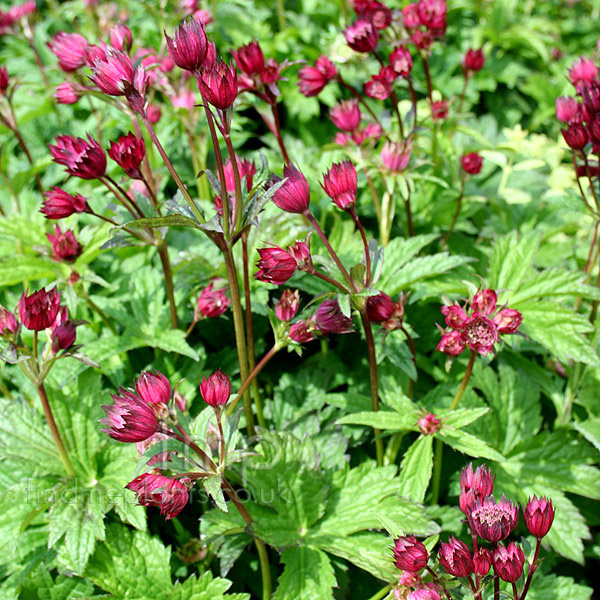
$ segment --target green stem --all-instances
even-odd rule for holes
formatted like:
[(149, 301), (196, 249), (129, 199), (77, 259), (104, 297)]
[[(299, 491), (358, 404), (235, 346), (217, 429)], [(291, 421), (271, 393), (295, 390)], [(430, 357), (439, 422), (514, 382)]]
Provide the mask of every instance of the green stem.
[(464, 193), (464, 182), (465, 184), (464, 172), (461, 176), (460, 190), (456, 208), (450, 227), (446, 235), (443, 240), (442, 245), (446, 245), (453, 231), (458, 219), (461, 210)]
[[(443, 443), (441, 438), (436, 437), (435, 454), (433, 474), (432, 493), (432, 497), (431, 504), (437, 504), (439, 499), (443, 459)], [(465, 391), (471, 376), (474, 364), (475, 358), (477, 354), (474, 350), (471, 350), (469, 360), (465, 374), (458, 390), (455, 395), (450, 407), (450, 411), (455, 410), (458, 406), (461, 399)]]
[(240, 231), (242, 220), (242, 210), (243, 200), (241, 186), (241, 181), (237, 159), (230, 135), (230, 125), (227, 119), (227, 115), (223, 113), (222, 123), (223, 125), (223, 134), (233, 171), (235, 191), (234, 232)]
[[(366, 341), (368, 356), (370, 375), (370, 391), (373, 411), (379, 411), (378, 384), (378, 371), (375, 346), (371, 324), (366, 314), (366, 310), (360, 311)], [(377, 465), (383, 466), (384, 448), (383, 441), (380, 436), (382, 432), (378, 429), (374, 429), (376, 449)]]
[(177, 310), (174, 295), (173, 278), (167, 244), (162, 239), (157, 246), (157, 250), (159, 255), (163, 271), (165, 281), (165, 285), (169, 302), (170, 310), (171, 324), (173, 329), (178, 329)]
[(285, 10), (283, 0), (276, 0), (277, 11), (278, 21), (278, 27), (280, 32), (285, 30)]
[(465, 73), (464, 81), (462, 91), (459, 102), (457, 111), (459, 115), (462, 114), (462, 110), (466, 93), (467, 88), (469, 79), (469, 74)]
[(309, 273), (329, 283), (337, 288), (341, 291), (346, 294), (350, 293), (348, 289), (341, 284), (335, 280), (326, 275), (315, 270), (316, 271)]
[(515, 600), (524, 600), (527, 594), (534, 574), (538, 566), (538, 562), (539, 554), (541, 547), (541, 540), (542, 539), (538, 538), (534, 555), (533, 559), (529, 567), (529, 571), (527, 579), (520, 596), (515, 596)]
[[(231, 247), (223, 251), (229, 285), (231, 300), (231, 306), (233, 315), (236, 344), (241, 379), (244, 383), (248, 377), (248, 361), (244, 325), (237, 271)], [(252, 401), (248, 392), (244, 392), (243, 398), (248, 436), (252, 437), (255, 433), (254, 426), (254, 419), (252, 409)], [(223, 203), (225, 206), (226, 197)]]
[(391, 584), (388, 584), (388, 585), (379, 591), (369, 598), (369, 600), (381, 600), (385, 598), (390, 592), (392, 588), (391, 589)]
[(72, 477), (76, 474), (67, 451), (62, 440), (60, 433), (56, 424), (43, 383), (41, 381), (37, 383), (37, 390), (41, 400), (44, 413), (52, 434), (53, 439), (58, 451), (65, 470), (68, 476)]
[(369, 247), (368, 242), (365, 231), (355, 210), (353, 209), (351, 214), (360, 233), (363, 243), (365, 253), (366, 269), (366, 273), (364, 282), (365, 286), (369, 285), (371, 278), (371, 263)]
[(118, 334), (117, 330), (112, 324), (104, 312), (90, 297), (82, 286), (75, 286), (75, 294), (84, 299), (90, 308), (92, 310), (98, 314), (98, 315), (104, 323), (114, 335)]
[[(408, 237), (414, 237), (414, 228), (411, 208), (410, 201), (410, 189), (407, 185), (407, 196), (404, 200), (406, 216), (407, 220), (407, 225)], [(391, 228), (391, 218), (390, 220), (390, 230)]]

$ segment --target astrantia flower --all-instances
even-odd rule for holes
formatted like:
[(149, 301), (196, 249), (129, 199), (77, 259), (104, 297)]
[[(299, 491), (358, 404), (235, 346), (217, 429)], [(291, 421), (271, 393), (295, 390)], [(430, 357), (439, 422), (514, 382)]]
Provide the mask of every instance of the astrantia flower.
[(101, 177), (105, 174), (107, 162), (106, 155), (98, 142), (88, 135), (88, 141), (81, 138), (66, 135), (64, 136), (56, 136), (56, 145), (49, 145), (50, 151), (56, 163), (66, 166), (68, 174), (84, 179), (96, 179)]
[(124, 487), (135, 492), (138, 502), (142, 505), (159, 507), (161, 514), (165, 515), (167, 521), (178, 515), (187, 503), (189, 498), (188, 489), (185, 483), (177, 479), (145, 472)]
[(141, 373), (135, 384), (135, 388), (137, 393), (145, 402), (151, 406), (166, 405), (169, 403), (172, 393), (171, 385), (167, 377), (158, 371), (152, 372), (147, 371)]
[(442, 100), (433, 102), (431, 110), (432, 112), (432, 118), (435, 120), (443, 120), (447, 118), (449, 110), (448, 101)]
[(280, 321), (289, 322), (297, 314), (299, 306), (300, 299), (298, 290), (293, 291), (290, 289), (285, 289), (276, 305), (275, 310), (276, 316)]
[(466, 467), (462, 469), (460, 479), (460, 508), (466, 515), (470, 511), (476, 501), (481, 501), (493, 494), (494, 478), (491, 469), (487, 469), (485, 465), (481, 465), (474, 470), (471, 462)]
[(58, 32), (48, 44), (49, 49), (57, 56), (60, 68), (66, 72), (71, 72), (83, 67), (86, 63), (86, 50), (88, 46), (88, 42), (82, 35), (75, 33)]
[(480, 577), (483, 577), (487, 575), (491, 567), (492, 558), (489, 549), (480, 547), (474, 554), (473, 559), (474, 573)]
[(345, 334), (354, 331), (352, 320), (344, 315), (341, 310), (337, 299), (330, 299), (322, 303), (319, 307), (316, 314), (316, 325), (318, 330), (324, 334)]
[(586, 86), (598, 79), (598, 69), (593, 60), (588, 59), (583, 55), (579, 60), (575, 62), (569, 72), (569, 77), (577, 92), (581, 93)]
[[(236, 158), (240, 179), (242, 182), (245, 180), (247, 192), (251, 190), (253, 185), (253, 179), (256, 172), (256, 168), (255, 163), (247, 159)], [(233, 166), (229, 157), (224, 165), (225, 185), (227, 193), (231, 194), (235, 194), (235, 182)]]
[(357, 52), (366, 53), (373, 51), (376, 47), (379, 39), (379, 35), (378, 31), (370, 21), (364, 20), (359, 20), (347, 27), (344, 33), (348, 46)]
[(308, 65), (300, 69), (298, 75), (300, 92), (307, 97), (312, 97), (317, 95), (323, 90), (327, 83), (336, 77), (337, 73), (335, 65), (325, 56), (321, 55), (317, 60), (314, 67)]
[(54, 230), (54, 234), (46, 234), (47, 238), (50, 242), (52, 246), (52, 257), (55, 261), (62, 262), (72, 262), (82, 253), (82, 247), (76, 239), (73, 231), (68, 230), (63, 233), (58, 225), (55, 225)]
[(110, 37), (110, 42), (111, 46), (120, 51), (128, 52), (131, 48), (132, 44), (132, 34), (130, 29), (126, 25), (119, 23), (112, 28), (109, 35)]
[(56, 319), (60, 308), (60, 295), (56, 288), (49, 291), (42, 289), (29, 295), (25, 291), (22, 295), (19, 301), (18, 308), (20, 319), (25, 328), (35, 331), (41, 331), (52, 326)]
[(347, 211), (353, 210), (356, 202), (357, 184), (357, 175), (355, 167), (351, 161), (347, 160), (340, 163), (334, 163), (323, 177), (323, 182), (322, 186), (325, 192), (335, 203), (341, 209)]
[(101, 422), (108, 427), (102, 431), (118, 441), (129, 443), (144, 441), (155, 433), (158, 428), (158, 422), (154, 411), (150, 405), (135, 394), (120, 387), (119, 394), (111, 394), (114, 404), (101, 406), (107, 415)]
[(442, 543), (438, 556), (439, 562), (443, 569), (449, 574), (459, 578), (468, 577), (473, 573), (474, 566), (470, 551), (466, 544), (452, 536), (447, 543)]
[(315, 339), (314, 333), (315, 329), (314, 322), (310, 321), (301, 320), (293, 324), (290, 328), (289, 337), (294, 341), (301, 344), (306, 343)]
[(254, 276), (257, 280), (278, 285), (285, 283), (292, 277), (297, 267), (296, 261), (288, 252), (277, 246), (266, 248), (257, 249), (260, 258), (257, 264), (258, 270)]
[(310, 192), (308, 184), (304, 176), (292, 163), (283, 168), (283, 176), (287, 179), (284, 183), (273, 195), (272, 200), (278, 207), (287, 212), (300, 214), (308, 210), (310, 198)]
[(14, 315), (0, 304), (0, 335), (15, 334), (18, 330), (18, 324)]
[(53, 189), (44, 193), (45, 199), (40, 211), (49, 219), (58, 219), (65, 218), (75, 213), (87, 212), (89, 209), (86, 198), (78, 194), (72, 195), (55, 186)]
[(404, 571), (417, 572), (423, 569), (427, 564), (429, 558), (429, 554), (423, 543), (411, 535), (398, 538), (394, 541), (394, 554), (396, 567)]
[(421, 24), (434, 32), (434, 35), (438, 35), (445, 30), (447, 22), (447, 9), (446, 0), (420, 0), (418, 4), (418, 13)]
[(428, 413), (417, 421), (417, 425), (421, 434), (426, 435), (432, 435), (438, 431), (440, 423), (440, 419), (439, 419), (432, 413)]
[(172, 39), (165, 32), (165, 36), (169, 55), (175, 64), (181, 68), (195, 74), (199, 73), (200, 69), (203, 67), (207, 51), (207, 38), (204, 25), (194, 18), (192, 18), (178, 26)]
[(510, 542), (507, 548), (500, 544), (496, 547), (492, 555), (492, 561), (495, 572), (501, 580), (511, 583), (515, 583), (522, 574), (525, 560), (524, 554), (521, 548), (513, 542)]
[(569, 147), (575, 150), (582, 150), (587, 144), (589, 140), (588, 132), (582, 124), (574, 122), (571, 122), (566, 130), (562, 130), (562, 134), (565, 141)]
[(343, 101), (332, 108), (329, 114), (330, 118), (334, 125), (343, 131), (351, 132), (357, 129), (360, 124), (361, 118), (360, 110), (358, 106), (358, 100), (354, 98), (352, 99)]
[(491, 496), (477, 502), (467, 515), (470, 529), (475, 534), (485, 540), (495, 543), (506, 538), (515, 529), (518, 519), (518, 506), (509, 501), (503, 496), (498, 502)]
[(430, 582), (416, 588), (406, 596), (406, 600), (441, 600), (441, 597), (439, 589), (434, 583)]
[(80, 95), (76, 87), (72, 83), (68, 82), (63, 82), (55, 88), (54, 96), (59, 104), (74, 104), (80, 99)]
[(412, 149), (409, 141), (405, 141), (401, 143), (395, 143), (390, 141), (386, 141), (382, 149), (380, 156), (382, 164), (390, 171), (393, 173), (401, 173), (407, 166), (411, 156)]
[(467, 154), (463, 154), (461, 161), (461, 165), (464, 171), (469, 174), (474, 175), (480, 173), (482, 168), (483, 162), (482, 156), (475, 152)]
[(365, 93), (368, 97), (383, 100), (387, 99), (391, 93), (393, 84), (397, 74), (391, 66), (385, 66), (381, 68), (380, 72), (372, 77), (370, 81), (365, 84)]
[(265, 60), (263, 52), (257, 40), (254, 40), (250, 43), (241, 47), (237, 50), (232, 52), (234, 58), (239, 70), (248, 75), (260, 74), (265, 69)]
[(409, 50), (404, 46), (400, 46), (395, 48), (390, 56), (390, 65), (397, 75), (403, 77), (407, 77), (411, 72), (413, 64), (412, 57)]
[(203, 289), (199, 296), (197, 303), (197, 311), (199, 314), (195, 316), (198, 320), (200, 314), (201, 315), (208, 318), (214, 318), (223, 314), (227, 309), (230, 304), (230, 300), (227, 295), (225, 288), (220, 288), (214, 289), (214, 282)]
[(527, 528), (532, 535), (539, 539), (543, 538), (547, 534), (551, 527), (554, 519), (554, 508), (551, 500), (543, 497), (538, 498), (534, 495), (532, 499), (529, 499), (527, 503), (523, 508), (523, 515)]
[(224, 406), (227, 402), (231, 394), (231, 383), (229, 377), (226, 375), (219, 369), (207, 378), (203, 376), (202, 381), (199, 386), (201, 394), (206, 403), (213, 407), (217, 407)]
[(117, 142), (112, 140), (108, 152), (109, 157), (113, 160), (124, 170), (126, 174), (133, 178), (142, 179), (140, 167), (145, 155), (145, 146), (143, 138), (137, 138), (131, 131), (125, 136), (120, 136)]
[(204, 99), (212, 105), (221, 110), (225, 110), (231, 106), (235, 100), (238, 91), (237, 74), (234, 68), (221, 61), (210, 68), (203, 69), (197, 79), (198, 87)]
[(465, 71), (473, 73), (480, 71), (483, 67), (485, 63), (485, 57), (483, 53), (482, 49), (469, 49), (465, 55), (463, 60), (463, 64)]

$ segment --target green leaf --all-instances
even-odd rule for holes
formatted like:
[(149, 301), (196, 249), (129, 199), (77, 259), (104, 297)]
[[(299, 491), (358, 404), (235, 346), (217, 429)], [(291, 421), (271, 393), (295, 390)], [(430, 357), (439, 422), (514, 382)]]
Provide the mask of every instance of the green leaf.
[(484, 407), (471, 409), (463, 408), (456, 409), (452, 411), (448, 409), (441, 409), (436, 412), (436, 416), (440, 418), (442, 422), (442, 427), (447, 426), (455, 429), (459, 429), (467, 426), (476, 421), (486, 414), (490, 412), (490, 408)]
[(556, 576), (551, 574), (545, 573), (543, 577), (536, 577), (534, 582), (527, 595), (528, 600), (590, 600), (593, 592), (592, 588), (579, 584), (575, 583), (571, 577)]
[(167, 215), (162, 217), (146, 218), (136, 220), (125, 223), (122, 227), (126, 227), (132, 229), (155, 228), (170, 227), (188, 227), (197, 228), (198, 223), (195, 219), (179, 214), (175, 214), (171, 215)]
[(399, 494), (416, 502), (423, 502), (429, 483), (431, 477), (433, 462), (433, 436), (429, 435), (425, 435), (420, 437), (410, 446), (403, 459), (400, 468), (400, 482), (401, 484)]
[(418, 411), (401, 413), (381, 410), (376, 412), (370, 411), (365, 411), (344, 416), (337, 420), (337, 424), (357, 425), (369, 426), (377, 429), (395, 431), (417, 431)]
[(505, 460), (503, 456), (491, 447), (484, 441), (464, 431), (448, 427), (442, 427), (434, 436), (441, 438), (444, 443), (450, 446), (455, 450), (473, 457), (480, 457), (495, 461)]
[(171, 594), (165, 597), (169, 600), (221, 600), (226, 598), (228, 600), (249, 600), (250, 596), (242, 593), (236, 594), (226, 594), (226, 591), (231, 587), (232, 582), (226, 579), (220, 578), (215, 578), (210, 571), (206, 571), (200, 577), (192, 576), (187, 579), (183, 582), (176, 583)]
[(300, 598), (304, 600), (327, 600), (333, 598), (333, 588), (336, 584), (335, 574), (329, 558), (323, 551), (306, 547), (298, 547), (285, 550), (281, 556), (281, 561), (285, 566), (283, 572), (279, 578), (277, 589), (272, 600), (296, 600)]
[(54, 279), (61, 276), (68, 277), (69, 271), (65, 264), (55, 262), (48, 258), (35, 256), (17, 255), (0, 262), (0, 286), (10, 286), (20, 284), (25, 281), (36, 281), (44, 279)]
[(600, 418), (591, 415), (586, 421), (576, 422), (573, 425), (575, 429), (579, 432), (591, 443), (595, 446), (598, 451), (600, 451)]
[(202, 483), (204, 488), (209, 495), (215, 502), (219, 508), (225, 512), (228, 512), (227, 504), (225, 500), (223, 492), (221, 488), (221, 474), (203, 478)]

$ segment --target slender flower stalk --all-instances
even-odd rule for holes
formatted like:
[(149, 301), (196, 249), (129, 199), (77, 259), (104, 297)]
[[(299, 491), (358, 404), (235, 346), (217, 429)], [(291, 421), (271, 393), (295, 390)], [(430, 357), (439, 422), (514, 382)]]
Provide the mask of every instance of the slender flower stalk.
[(168, 246), (163, 240), (157, 244), (157, 251), (159, 255), (165, 279), (165, 285), (169, 302), (171, 323), (173, 329), (178, 329), (177, 310), (174, 295), (173, 279), (169, 255), (168, 254)]
[(443, 240), (442, 245), (447, 245), (449, 239), (451, 235), (458, 220), (462, 205), (462, 201), (464, 196), (464, 188), (465, 180), (464, 173), (461, 173), (461, 177), (459, 195), (455, 212), (450, 226), (446, 235)]
[(366, 269), (365, 278), (364, 282), (367, 287), (370, 283), (371, 277), (371, 262), (368, 242), (365, 231), (359, 218), (354, 209), (351, 214), (360, 233), (363, 243), (365, 253)]
[(465, 74), (462, 91), (461, 94), (457, 110), (458, 114), (462, 114), (462, 111), (465, 97), (468, 84), (470, 77), (468, 74)]
[(289, 165), (290, 161), (288, 153), (282, 136), (280, 120), (276, 99), (270, 103), (274, 122), (274, 133), (281, 150), (285, 165)]
[[(241, 227), (243, 202), (241, 186), (241, 180), (239, 170), (238, 163), (231, 139), (230, 134), (230, 125), (224, 112), (223, 114), (222, 123), (222, 131), (230, 159), (234, 180), (235, 191), (234, 232), (239, 231)], [(225, 205), (225, 198), (223, 198), (223, 202)], [(226, 190), (222, 193), (226, 195)]]
[(427, 86), (428, 97), (432, 105), (433, 101), (432, 95), (433, 89), (428, 59), (425, 53), (420, 53), (423, 63), (424, 70), (426, 78)]
[(337, 78), (340, 84), (344, 87), (349, 90), (352, 95), (362, 104), (365, 109), (378, 125), (381, 125), (380, 121), (377, 116), (367, 103), (364, 98), (354, 87), (349, 84), (338, 74)]

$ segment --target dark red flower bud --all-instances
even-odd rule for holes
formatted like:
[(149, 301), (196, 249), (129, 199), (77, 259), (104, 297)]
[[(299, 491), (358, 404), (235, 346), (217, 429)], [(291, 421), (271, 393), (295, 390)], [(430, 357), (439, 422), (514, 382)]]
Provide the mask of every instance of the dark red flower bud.
[(483, 577), (487, 575), (491, 567), (492, 558), (490, 553), (488, 549), (480, 547), (475, 553), (473, 559), (474, 573), (480, 577)]
[(54, 230), (54, 235), (50, 234), (46, 234), (52, 246), (52, 257), (55, 261), (62, 262), (73, 262), (82, 253), (82, 246), (78, 243), (72, 230), (68, 230), (63, 233), (58, 225), (55, 225)]
[(305, 320), (301, 320), (293, 324), (290, 328), (289, 337), (294, 341), (301, 344), (309, 342), (315, 339), (314, 332), (315, 328), (314, 323)]
[(207, 52), (207, 38), (204, 25), (194, 18), (193, 17), (176, 28), (173, 40), (165, 33), (168, 50), (169, 55), (176, 65), (183, 69), (197, 74), (203, 66)]
[(279, 247), (276, 246), (268, 248), (257, 249), (260, 256), (257, 266), (259, 270), (254, 276), (257, 280), (267, 282), (276, 285), (280, 285), (288, 281), (294, 273), (297, 267), (296, 260), (287, 252)]
[(476, 501), (482, 501), (493, 493), (494, 478), (491, 469), (487, 469), (485, 465), (480, 465), (474, 472), (471, 462), (461, 471), (460, 482), (461, 491), (460, 498), (460, 508), (466, 515), (472, 509)]
[(67, 167), (67, 173), (83, 179), (96, 179), (102, 177), (105, 173), (107, 161), (104, 151), (96, 140), (88, 135), (88, 141), (81, 138), (66, 135), (64, 136), (56, 136), (56, 145), (49, 145), (50, 152), (53, 156), (55, 162)]
[(46, 198), (40, 210), (48, 219), (58, 219), (65, 218), (75, 213), (87, 212), (89, 209), (86, 199), (79, 194), (72, 195), (55, 186), (53, 189), (44, 193)]
[[(236, 158), (237, 162), (240, 180), (246, 182), (246, 190), (251, 191), (253, 184), (253, 178), (256, 172), (256, 167), (254, 162), (244, 159)], [(235, 181), (233, 167), (229, 157), (224, 165), (225, 185), (227, 193), (231, 194), (235, 194)]]
[(257, 40), (253, 40), (252, 42), (239, 48), (237, 51), (233, 51), (232, 53), (238, 67), (238, 69), (247, 75), (259, 74), (265, 69), (265, 60), (263, 52)]
[(290, 289), (285, 289), (276, 305), (275, 311), (277, 318), (281, 321), (289, 322), (298, 312), (300, 299), (298, 290), (293, 291)]
[(390, 65), (396, 74), (402, 77), (406, 77), (411, 73), (413, 65), (412, 57), (409, 50), (404, 46), (400, 46), (395, 48), (390, 56)]
[(521, 548), (513, 542), (510, 542), (507, 548), (500, 544), (496, 547), (492, 555), (492, 561), (495, 573), (504, 581), (511, 583), (515, 583), (520, 577), (523, 571), (523, 567), (525, 560), (524, 554)]
[(291, 163), (283, 168), (283, 176), (287, 179), (283, 185), (273, 194), (272, 200), (278, 207), (287, 212), (300, 214), (308, 210), (310, 198), (310, 192), (308, 184), (303, 174)]
[(0, 67), (0, 95), (5, 95), (6, 91), (8, 88), (9, 82), (9, 78), (7, 70), (5, 67)]
[(421, 571), (427, 564), (429, 558), (429, 554), (423, 543), (412, 536), (404, 536), (399, 538), (394, 541), (394, 554), (396, 567), (402, 570), (415, 573)]
[(354, 98), (353, 99), (342, 101), (330, 110), (329, 116), (334, 125), (343, 131), (352, 132), (357, 129), (360, 124), (361, 118), (360, 110), (358, 106), (358, 100)]
[(111, 141), (110, 147), (107, 153), (111, 159), (115, 161), (125, 172), (129, 176), (136, 179), (143, 179), (140, 168), (145, 155), (145, 144), (143, 138), (137, 138), (131, 131), (125, 136), (120, 136), (117, 142)]
[(56, 288), (54, 288), (48, 292), (44, 288), (27, 296), (27, 290), (23, 293), (19, 301), (18, 308), (20, 319), (25, 328), (35, 331), (41, 331), (50, 327), (54, 324), (60, 308), (60, 296)]
[(207, 378), (203, 376), (202, 381), (199, 386), (201, 394), (206, 403), (214, 408), (215, 407), (225, 406), (231, 394), (231, 383), (229, 377), (225, 375), (220, 369)]
[(158, 371), (152, 372), (148, 371), (141, 373), (135, 384), (135, 388), (138, 395), (147, 403), (153, 407), (160, 405), (167, 405), (171, 399), (172, 391), (171, 385), (167, 377)]
[(322, 303), (319, 307), (316, 314), (316, 325), (318, 330), (324, 334), (345, 334), (354, 331), (352, 320), (346, 317), (342, 312), (339, 306), (337, 299), (330, 299)]
[(534, 495), (532, 499), (529, 499), (527, 503), (523, 508), (523, 515), (527, 528), (532, 535), (539, 539), (543, 538), (547, 534), (551, 527), (554, 519), (554, 508), (551, 500), (543, 497), (538, 498)]
[(71, 348), (76, 340), (76, 328), (78, 323), (67, 318), (60, 323), (55, 325), (52, 332), (52, 350), (55, 354), (60, 350), (65, 350)]
[(129, 443), (141, 442), (152, 436), (158, 430), (158, 422), (154, 411), (150, 405), (135, 394), (120, 387), (119, 395), (111, 394), (114, 404), (101, 406), (107, 415), (101, 422), (108, 427), (102, 431), (118, 441)]
[(299, 270), (314, 274), (314, 267), (310, 251), (309, 243), (310, 238), (307, 236), (307, 241), (303, 242), (298, 240), (286, 249), (289, 254), (293, 257)]
[(392, 10), (384, 4), (376, 0), (372, 0), (368, 5), (365, 11), (361, 15), (362, 17), (371, 22), (376, 29), (381, 30), (386, 29), (391, 24), (392, 18)]
[(84, 37), (76, 33), (72, 33), (58, 32), (48, 44), (49, 49), (57, 56), (60, 68), (66, 72), (71, 72), (86, 65), (86, 51), (88, 47), (88, 42)]
[(347, 28), (344, 33), (347, 42), (349, 47), (358, 52), (367, 53), (372, 52), (376, 47), (379, 39), (379, 35), (378, 31), (372, 23), (366, 20), (358, 20)]
[(585, 147), (589, 140), (587, 132), (585, 127), (578, 123), (571, 123), (566, 130), (562, 130), (562, 134), (565, 141), (569, 147), (575, 150), (581, 150)]
[(501, 310), (493, 317), (493, 321), (497, 327), (500, 334), (514, 334), (519, 328), (523, 320), (521, 313), (516, 310), (507, 308)]
[(371, 296), (367, 298), (366, 309), (368, 319), (372, 322), (379, 323), (387, 320), (391, 318), (394, 311), (394, 303), (388, 295), (383, 292), (379, 292), (379, 294), (375, 296)]
[(421, 434), (426, 435), (432, 435), (438, 431), (440, 423), (440, 419), (436, 418), (433, 413), (429, 413), (418, 420), (417, 425)]
[(9, 334), (15, 334), (18, 330), (18, 324), (14, 315), (0, 304), (0, 335), (3, 336)]
[(463, 60), (463, 64), (465, 71), (474, 73), (480, 71), (483, 67), (485, 63), (485, 57), (483, 53), (482, 49), (469, 49), (465, 55)]
[(469, 174), (475, 175), (481, 172), (482, 167), (483, 163), (483, 157), (476, 152), (474, 152), (467, 154), (463, 154), (461, 161), (461, 165), (464, 171)]
[(435, 120), (443, 120), (447, 118), (449, 109), (447, 101), (443, 100), (439, 101), (433, 102), (431, 110), (432, 112), (432, 118)]
[(227, 309), (230, 304), (230, 300), (227, 296), (225, 288), (213, 289), (214, 283), (210, 283), (200, 294), (197, 303), (197, 310), (199, 314), (205, 317), (212, 318), (222, 315)]
[(459, 578), (468, 577), (473, 573), (474, 567), (473, 560), (469, 549), (465, 543), (452, 536), (447, 543), (442, 543), (438, 556), (439, 562), (443, 569), (449, 574)]
[(308, 65), (300, 69), (298, 75), (300, 92), (307, 97), (312, 97), (317, 95), (322, 91), (329, 81), (333, 80), (337, 74), (336, 66), (325, 56), (321, 55), (317, 60), (314, 67)]
[(120, 23), (113, 27), (110, 32), (110, 40), (111, 46), (120, 51), (129, 52), (132, 45), (132, 34), (130, 29), (124, 24)]
[(221, 61), (211, 68), (207, 68), (203, 69), (197, 79), (198, 87), (204, 100), (221, 110), (225, 110), (231, 106), (237, 97), (238, 86), (237, 81), (237, 74), (234, 68)]
[(469, 526), (472, 532), (483, 539), (495, 543), (506, 538), (515, 529), (518, 519), (518, 506), (507, 500), (503, 495), (498, 502), (491, 496), (477, 501), (472, 509), (467, 515)]
[(324, 174), (322, 186), (327, 195), (332, 199), (339, 208), (345, 211), (351, 211), (355, 208), (357, 188), (357, 174), (353, 163), (347, 160), (340, 163), (334, 163), (329, 170)]
[(145, 472), (124, 487), (134, 492), (140, 505), (159, 507), (161, 514), (165, 515), (165, 519), (169, 520), (178, 515), (188, 502), (189, 496), (187, 486), (181, 480)]

